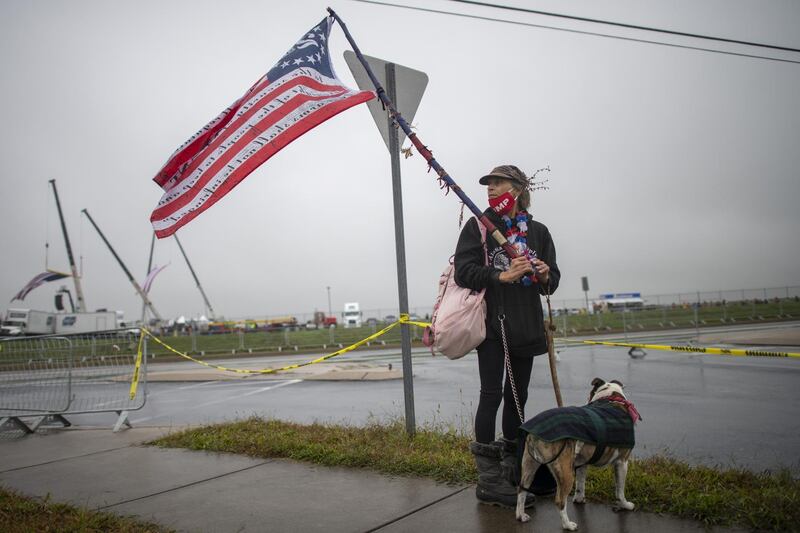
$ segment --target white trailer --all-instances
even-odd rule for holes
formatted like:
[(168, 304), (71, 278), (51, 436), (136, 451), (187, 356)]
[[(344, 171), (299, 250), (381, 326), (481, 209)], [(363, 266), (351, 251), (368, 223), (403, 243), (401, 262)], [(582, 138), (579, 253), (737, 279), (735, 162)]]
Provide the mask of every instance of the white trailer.
[(9, 309), (6, 315), (6, 325), (12, 327), (19, 328), (22, 334), (39, 335), (51, 334), (55, 332), (55, 324), (54, 313), (27, 309)]
[(86, 333), (98, 331), (112, 330), (121, 327), (122, 313), (118, 311), (102, 311), (83, 313), (58, 313), (26, 309), (9, 309), (6, 315), (5, 329), (12, 333), (18, 331), (25, 335), (36, 335)]
[(64, 334), (85, 333), (117, 329), (119, 326), (117, 313), (113, 311), (97, 311), (99, 312), (55, 314), (55, 333), (60, 334)]
[(356, 327), (361, 327), (362, 315), (359, 304), (358, 302), (344, 303), (343, 321), (346, 328)]

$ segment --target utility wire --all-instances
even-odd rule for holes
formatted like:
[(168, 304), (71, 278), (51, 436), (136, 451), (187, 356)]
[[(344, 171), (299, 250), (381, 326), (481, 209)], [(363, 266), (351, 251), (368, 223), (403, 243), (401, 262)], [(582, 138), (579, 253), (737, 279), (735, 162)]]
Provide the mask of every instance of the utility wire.
[(528, 27), (532, 27), (592, 36), (671, 47), (728, 55), (787, 63), (800, 64), (800, 60), (793, 60), (759, 55), (728, 51), (702, 47), (668, 43), (660, 41), (614, 35), (588, 31), (557, 27), (541, 24), (529, 23), (498, 18), (466, 14), (457, 12), (410, 6), (374, 0), (351, 0), (356, 2), (432, 13), (504, 23)]
[(516, 7), (469, 0), (448, 0), (453, 2), (527, 13), (606, 25), (624, 28), (648, 31), (680, 36), (758, 47), (777, 50), (793, 52), (800, 52), (800, 49), (775, 45), (718, 37), (677, 31), (651, 27), (577, 16)]

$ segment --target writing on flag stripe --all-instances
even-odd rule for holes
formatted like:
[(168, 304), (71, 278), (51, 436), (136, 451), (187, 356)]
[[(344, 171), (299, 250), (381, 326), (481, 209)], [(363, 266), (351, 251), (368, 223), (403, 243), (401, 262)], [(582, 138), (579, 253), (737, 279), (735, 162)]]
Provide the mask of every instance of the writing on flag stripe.
[(176, 184), (163, 196), (154, 212), (155, 217), (163, 216), (165, 208), (177, 209), (186, 203), (178, 200), (193, 188), (202, 188), (224, 164), (228, 163), (236, 154), (231, 149), (239, 147), (240, 142), (248, 134), (257, 139), (260, 132), (273, 124), (304, 102), (304, 98), (316, 98), (321, 99), (327, 96), (338, 96), (344, 94), (353, 94), (340, 90), (324, 92), (308, 87), (314, 84), (301, 79), (297, 82), (305, 85), (287, 84), (286, 91), (276, 96), (259, 108), (253, 108), (227, 127), (225, 133), (231, 132), (228, 136), (219, 135), (205, 150), (210, 154), (203, 159), (198, 157), (185, 169), (182, 181)]
[(344, 110), (375, 97), (373, 91), (357, 91), (344, 86), (333, 71), (328, 52), (327, 41), (333, 19), (327, 16), (322, 22), (307, 32), (267, 74), (261, 78), (241, 97), (180, 146), (165, 164), (153, 180), (165, 190), (150, 219), (159, 239), (170, 235), (221, 199), (256, 168), (301, 135)]
[(276, 124), (236, 156), (237, 167), (226, 166), (222, 172), (200, 189), (193, 202), (182, 207), (158, 220), (150, 218), (158, 238), (170, 235), (181, 226), (190, 221), (221, 198), (253, 170), (296, 138), (317, 125), (320, 122), (295, 120), (298, 116), (307, 116), (312, 112), (325, 112), (324, 120), (336, 114), (364, 101), (361, 96), (351, 95), (332, 99), (332, 102), (311, 102), (299, 107), (281, 123)]

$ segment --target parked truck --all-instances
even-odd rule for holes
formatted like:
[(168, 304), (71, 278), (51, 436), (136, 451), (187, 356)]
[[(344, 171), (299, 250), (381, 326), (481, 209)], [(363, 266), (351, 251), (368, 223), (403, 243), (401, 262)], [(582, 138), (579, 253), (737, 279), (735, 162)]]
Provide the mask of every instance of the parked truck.
[(345, 328), (357, 327), (361, 327), (362, 323), (362, 313), (360, 309), (359, 303), (355, 302), (344, 304), (343, 321)]
[(55, 320), (54, 313), (27, 309), (20, 309), (8, 309), (6, 316), (6, 321), (4, 325), (19, 329), (20, 334), (27, 335), (39, 335), (55, 333)]
[(85, 333), (117, 329), (122, 326), (122, 312), (100, 310), (86, 313), (58, 313), (28, 309), (8, 309), (5, 326), (17, 329), (24, 335), (72, 334), (77, 333)]
[(336, 316), (327, 316), (324, 312), (320, 311), (315, 311), (313, 317), (312, 325), (306, 327), (321, 328), (328, 328), (332, 326), (336, 327), (338, 323)]

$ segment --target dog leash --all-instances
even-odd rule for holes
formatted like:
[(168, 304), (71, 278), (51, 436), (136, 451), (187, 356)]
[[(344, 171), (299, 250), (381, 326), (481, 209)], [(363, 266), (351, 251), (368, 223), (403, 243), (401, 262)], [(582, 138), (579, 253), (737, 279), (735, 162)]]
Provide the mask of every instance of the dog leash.
[(521, 424), (524, 423), (524, 417), (519, 400), (512, 370), (509, 352), (507, 342), (504, 324), (505, 318), (505, 314), (501, 313), (498, 317), (500, 323), (501, 335), (504, 353), (504, 361), (512, 392), (518, 416)]
[[(549, 318), (546, 328), (546, 338), (548, 346), (548, 355), (555, 396), (558, 407), (563, 407), (563, 401), (561, 395), (555, 358), (553, 336), (554, 325), (551, 305), (550, 301), (549, 280), (548, 278), (545, 293)], [(512, 391), (518, 416), (521, 424), (525, 422), (524, 417), (519, 400), (513, 375), (505, 330), (504, 324), (505, 318), (505, 314), (501, 313), (498, 317), (500, 324), (501, 336), (504, 353), (504, 362)]]

